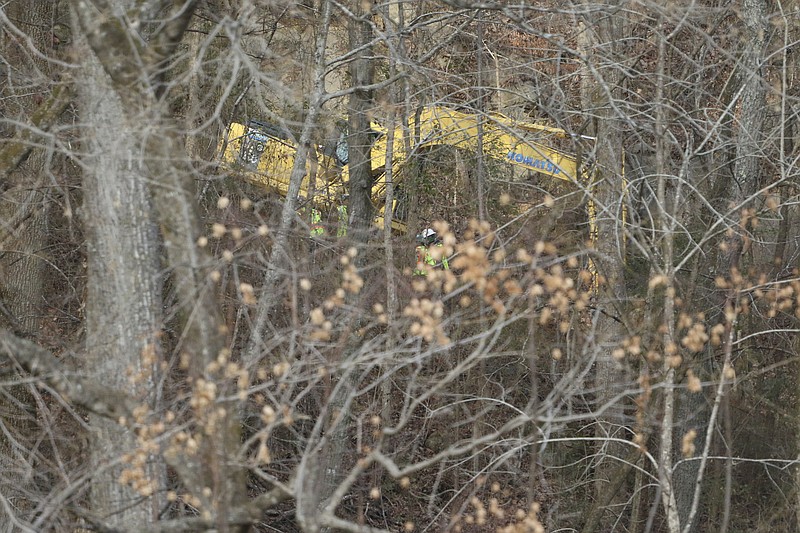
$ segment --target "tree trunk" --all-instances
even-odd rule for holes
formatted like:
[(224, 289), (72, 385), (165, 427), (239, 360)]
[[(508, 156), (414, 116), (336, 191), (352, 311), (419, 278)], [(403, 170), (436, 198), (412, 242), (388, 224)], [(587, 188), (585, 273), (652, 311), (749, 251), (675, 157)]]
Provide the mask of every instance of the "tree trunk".
[[(598, 272), (605, 280), (601, 285), (598, 296), (606, 312), (598, 317), (595, 348), (596, 358), (595, 369), (596, 409), (604, 409), (596, 424), (597, 457), (595, 465), (595, 485), (596, 501), (613, 503), (608, 509), (594, 509), (592, 513), (600, 512), (604, 514), (598, 522), (601, 531), (610, 531), (618, 516), (622, 511), (618, 504), (625, 501), (625, 486), (614, 482), (616, 474), (624, 471), (619, 460), (627, 455), (621, 446), (608, 438), (623, 438), (623, 406), (615, 397), (626, 380), (626, 375), (619, 363), (612, 358), (611, 353), (621, 343), (625, 333), (623, 326), (626, 315), (624, 304), (627, 300), (624, 278), (624, 258), (617, 246), (620, 230), (619, 207), (622, 203), (623, 177), (622, 123), (615, 109), (620, 82), (619, 70), (615, 66), (616, 55), (623, 36), (623, 19), (615, 15), (610, 15), (595, 23), (586, 20), (581, 46), (592, 69), (581, 76), (583, 109), (591, 118), (592, 134), (596, 139), (596, 183), (592, 189), (597, 214), (596, 265)], [(608, 490), (612, 490), (617, 494), (609, 495)]]
[[(80, 91), (81, 115), (86, 117), (83, 135), (87, 141), (84, 182), (84, 205), (88, 244), (88, 289), (86, 310), (87, 330), (84, 371), (101, 383), (109, 384), (138, 398), (151, 410), (154, 387), (151, 381), (155, 359), (145, 360), (145, 354), (158, 354), (161, 303), (157, 228), (153, 219), (153, 210), (146, 182), (146, 171), (139, 155), (138, 125), (130, 123), (122, 102), (112, 88), (110, 80), (95, 57), (88, 53), (89, 59), (85, 65)], [(138, 449), (135, 434), (128, 428), (114, 421), (92, 415), (91, 424), (93, 428), (91, 504), (94, 512), (110, 527), (121, 528), (141, 527), (154, 521), (159, 511), (156, 498), (140, 498), (163, 488), (161, 466), (148, 460), (143, 473), (149, 481), (138, 488), (119, 482), (122, 471), (131, 465), (119, 462), (124, 454), (132, 454)], [(136, 387), (131, 380), (137, 376), (143, 377)]]
[[(110, 301), (105, 313), (117, 312), (117, 329), (127, 314), (142, 324), (137, 338), (117, 330), (118, 337), (125, 340), (128, 348), (137, 348), (136, 341), (143, 344), (137, 353), (115, 353), (120, 361), (97, 362), (101, 371), (127, 364), (137, 370), (139, 358), (157, 349), (157, 324), (151, 325), (150, 306), (161, 309), (148, 284), (161, 281), (148, 193), (152, 192), (171, 278), (177, 298), (178, 328), (182, 337), (182, 358), (191, 384), (201, 388), (209, 377), (211, 363), (227, 362), (228, 355), (223, 325), (214, 293), (208, 286), (212, 261), (207, 251), (196, 244), (203, 233), (191, 168), (186, 162), (185, 146), (177, 139), (177, 128), (158, 96), (165, 86), (161, 66), (171, 60), (198, 3), (176, 4), (164, 27), (142, 49), (139, 38), (130, 34), (131, 28), (146, 27), (150, 19), (143, 11), (128, 13), (135, 18), (132, 27), (77, 0), (72, 5), (83, 32), (100, 63), (93, 74), (104, 90), (94, 99), (104, 105), (100, 139), (109, 145), (94, 153), (100, 179), (92, 193), (99, 196), (97, 205), (86, 204), (99, 211), (92, 215), (94, 241), (108, 246), (108, 250), (99, 246), (91, 252), (115, 264), (105, 272), (102, 263), (94, 261), (101, 275), (111, 276), (109, 293), (95, 296)], [(171, 464), (188, 490), (196, 498), (204, 516), (224, 530), (230, 529), (231, 512), (245, 501), (245, 472), (238, 457), (241, 428), (235, 394), (220, 385), (210, 402), (199, 402), (193, 407), (191, 431), (197, 444), (196, 452), (170, 455)], [(101, 338), (89, 344), (90, 349), (109, 350), (100, 344), (107, 322), (98, 316), (88, 330), (99, 329)], [(144, 514), (143, 504), (127, 511)], [(126, 444), (109, 440), (108, 447)], [(127, 272), (124, 279), (117, 280), (118, 272)], [(127, 490), (111, 486), (107, 492)], [(141, 292), (129, 294), (137, 284)], [(166, 10), (168, 2), (158, 2)], [(133, 270), (126, 262), (140, 267)]]
[[(366, 263), (366, 250), (375, 215), (371, 199), (373, 180), (371, 152), (373, 140), (370, 116), (374, 106), (373, 90), (365, 88), (374, 82), (374, 63), (371, 57), (372, 28), (370, 7), (372, 3), (361, 0), (353, 0), (352, 11), (358, 17), (349, 21), (350, 49), (360, 49), (350, 64), (350, 72), (353, 89), (348, 103), (349, 125), (348, 149), (349, 153), (349, 175), (351, 224), (349, 236), (359, 249), (355, 264), (362, 268)], [(338, 504), (333, 494), (354, 466), (355, 458), (350, 441), (350, 431), (353, 426), (353, 414), (349, 408), (352, 404), (358, 373), (352, 370), (345, 370), (329, 398), (326, 414), (330, 424), (321, 446), (321, 469), (323, 469), (321, 502), (329, 513), (333, 513)], [(345, 351), (345, 357), (350, 357), (359, 350), (362, 340), (352, 333)], [(356, 331), (361, 327), (357, 322), (352, 329)], [(330, 531), (326, 527), (321, 531)], [(347, 369), (349, 365), (342, 365)]]
[(351, 235), (354, 242), (362, 247), (366, 245), (375, 215), (371, 200), (372, 189), (374, 181), (372, 169), (371, 150), (373, 139), (370, 116), (374, 109), (374, 99), (373, 90), (368, 88), (374, 81), (374, 62), (371, 55), (372, 26), (368, 7), (373, 3), (360, 0), (353, 0), (352, 11), (359, 18), (349, 21), (350, 49), (358, 50), (350, 64), (350, 74), (353, 90), (348, 103), (349, 123), (348, 147), (349, 151), (349, 174), (351, 226)]
[[(30, 156), (2, 158), (3, 177), (0, 184), (0, 248), (0, 328), (8, 328), (29, 339), (38, 338), (41, 334), (44, 312), (47, 236), (49, 200), (43, 192), (49, 157), (41, 150), (34, 150)], [(0, 531), (11, 530), (15, 519), (23, 523), (29, 522), (25, 514), (35, 508), (38, 492), (31, 480), (34, 463), (28, 444), (39, 438), (41, 431), (33, 414), (37, 411), (35, 389), (22, 385), (5, 388), (0, 399), (0, 469), (3, 473), (0, 479), (0, 494), (14, 506), (0, 506)], [(30, 40), (31, 48), (18, 41), (3, 40), (3, 57), (20, 67), (7, 74), (22, 77), (3, 84), (4, 116), (27, 126), (37, 104), (33, 95), (50, 95), (54, 75), (53, 69), (45, 60), (33, 53), (32, 47), (52, 54), (52, 33), (54, 13), (54, 2), (19, 1), (4, 7), (8, 16)], [(16, 511), (16, 517), (9, 516), (13, 507)], [(28, 140), (42, 142), (37, 136)], [(31, 133), (20, 129), (22, 134)], [(30, 124), (34, 129), (40, 125)]]
[[(740, 224), (742, 212), (749, 207), (751, 198), (760, 185), (762, 142), (766, 113), (766, 88), (762, 72), (765, 59), (766, 5), (763, 0), (745, 0), (742, 5), (742, 56), (737, 68), (741, 91), (737, 93), (739, 111), (735, 128), (735, 159), (733, 167), (733, 184), (727, 187), (727, 201), (721, 205), (724, 213), (734, 206), (726, 225), (732, 232), (724, 239), (714, 272), (719, 276), (729, 279), (741, 270), (740, 263), (744, 242), (744, 235), (750, 230)], [(675, 470), (675, 493), (684, 533), (689, 533), (697, 529), (698, 506), (698, 495), (703, 487), (696, 482), (702, 474), (698, 460), (684, 463)], [(684, 394), (679, 420), (694, 417), (698, 433), (715, 431), (714, 427), (708, 427), (708, 406), (698, 395)], [(711, 327), (726, 320), (722, 312), (730, 295), (726, 290), (716, 297), (717, 305), (710, 319)]]
[(280, 288), (281, 272), (289, 255), (288, 248), (292, 224), (297, 217), (298, 197), (306, 170), (306, 166), (314, 132), (319, 126), (318, 122), (325, 95), (326, 53), (331, 20), (331, 1), (323, 0), (321, 7), (314, 53), (313, 89), (308, 101), (309, 110), (304, 121), (290, 177), (288, 192), (281, 213), (280, 224), (275, 235), (262, 287), (262, 291), (251, 327), (251, 335), (243, 358), (246, 365), (255, 365), (263, 355), (263, 335), (271, 316), (284, 294)]

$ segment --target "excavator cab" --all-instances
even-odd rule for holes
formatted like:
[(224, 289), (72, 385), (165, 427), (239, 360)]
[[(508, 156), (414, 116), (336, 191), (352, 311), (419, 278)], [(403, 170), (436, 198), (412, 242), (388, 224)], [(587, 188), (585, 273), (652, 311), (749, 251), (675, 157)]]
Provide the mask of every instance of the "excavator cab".
[[(221, 163), (236, 175), (257, 186), (277, 193), (284, 197), (288, 194), (291, 174), (297, 149), (286, 129), (272, 123), (255, 120), (250, 120), (245, 124), (233, 122), (229, 125), (227, 134), (219, 146)], [(337, 159), (318, 149), (312, 149), (308, 155), (305, 174), (300, 189), (300, 195), (313, 199), (314, 205), (334, 204), (344, 191), (342, 168)]]
[(244, 135), (241, 141), (241, 147), (239, 153), (239, 162), (247, 169), (253, 171), (257, 170), (260, 161), (270, 142), (288, 139), (288, 135), (285, 135), (278, 126), (265, 122), (252, 120), (248, 121)]

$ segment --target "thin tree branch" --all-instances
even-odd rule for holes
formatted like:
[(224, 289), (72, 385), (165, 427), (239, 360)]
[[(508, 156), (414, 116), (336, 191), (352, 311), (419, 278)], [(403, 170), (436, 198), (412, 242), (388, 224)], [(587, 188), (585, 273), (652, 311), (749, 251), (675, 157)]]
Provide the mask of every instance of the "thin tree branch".
[(0, 354), (30, 373), (48, 383), (68, 402), (82, 407), (95, 414), (117, 420), (121, 418), (130, 418), (133, 410), (134, 403), (132, 398), (116, 389), (76, 375), (69, 376), (62, 370), (60, 362), (55, 356), (45, 349), (30, 341), (20, 338), (7, 329), (0, 329)]

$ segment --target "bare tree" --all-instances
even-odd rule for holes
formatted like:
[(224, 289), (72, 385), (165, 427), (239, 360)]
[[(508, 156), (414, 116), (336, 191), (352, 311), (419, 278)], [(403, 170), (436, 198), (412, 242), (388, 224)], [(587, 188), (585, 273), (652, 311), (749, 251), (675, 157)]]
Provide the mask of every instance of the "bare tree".
[(349, 173), (350, 207), (352, 222), (352, 232), (357, 241), (367, 241), (374, 216), (374, 209), (371, 202), (372, 190), (374, 181), (371, 157), (371, 148), (374, 141), (370, 116), (374, 107), (374, 81), (375, 61), (371, 58), (373, 37), (372, 22), (373, 9), (370, 2), (354, 0), (351, 6), (351, 19), (348, 25), (351, 52), (354, 56), (349, 63), (349, 67), (352, 89), (348, 102), (349, 133), (348, 137), (349, 155)]
[[(796, 435), (796, 368), (797, 293), (795, 106), (792, 5), (690, 5), (467, 1), (72, 1), (74, 39), (59, 26), (65, 4), (13, 0), (2, 13), (4, 90), (0, 166), (3, 194), (0, 356), (3, 362), (0, 497), (4, 530), (237, 531), (531, 531), (567, 529), (589, 531), (791, 530), (796, 524)], [(329, 232), (311, 237), (299, 190), (343, 187), (350, 187), (351, 228), (344, 240)], [(391, 215), (435, 226), (451, 267), (413, 276), (409, 235), (393, 235)], [(489, 133), (499, 130), (522, 144), (552, 148), (551, 158), (564, 157), (582, 170), (561, 180), (533, 165), (511, 165), (517, 151)], [(280, 176), (251, 172), (253, 161), (210, 152), (265, 140), (263, 157), (283, 157)], [(468, 117), (469, 140), (454, 143), (434, 122), (419, 125), (426, 105)], [(371, 229), (385, 181), (388, 201), (383, 235)], [(337, 199), (317, 198), (323, 228), (332, 228)], [(333, 156), (343, 122), (348, 122), (349, 163)], [(243, 139), (229, 133), (253, 120)]]
[[(618, 385), (626, 382), (626, 371), (612, 355), (615, 346), (620, 345), (627, 332), (625, 326), (629, 318), (625, 279), (623, 237), (620, 230), (620, 221), (623, 215), (622, 203), (624, 184), (622, 134), (624, 130), (625, 118), (618, 106), (622, 79), (615, 65), (623, 59), (619, 48), (624, 39), (626, 24), (624, 15), (621, 11), (614, 16), (610, 16), (597, 23), (587, 19), (582, 20), (585, 29), (580, 50), (585, 59), (583, 81), (583, 110), (590, 124), (589, 131), (597, 140), (595, 156), (596, 175), (588, 178), (597, 180), (592, 185), (597, 218), (596, 245), (598, 274), (603, 277), (599, 293), (604, 311), (597, 315), (596, 344), (597, 356), (594, 385), (597, 391), (597, 405), (609, 413), (599, 418), (595, 432), (599, 448), (595, 470), (597, 507), (589, 517), (585, 531), (592, 531), (599, 524), (601, 529), (609, 529), (619, 518), (618, 511), (599, 517), (625, 499), (622, 478), (628, 471), (624, 458), (625, 452), (613, 439), (625, 436), (624, 405), (616, 400)], [(583, 5), (587, 12), (591, 12), (591, 3)]]

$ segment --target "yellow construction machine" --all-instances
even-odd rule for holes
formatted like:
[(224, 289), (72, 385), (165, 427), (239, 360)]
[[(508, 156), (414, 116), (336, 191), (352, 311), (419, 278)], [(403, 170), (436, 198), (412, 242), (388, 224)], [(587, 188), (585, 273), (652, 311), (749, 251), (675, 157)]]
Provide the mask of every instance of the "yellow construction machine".
[[(482, 145), (485, 156), (554, 178), (575, 183), (582, 179), (576, 158), (553, 147), (569, 136), (564, 130), (515, 120), (500, 114), (471, 114), (440, 106), (429, 106), (421, 109), (409, 122), (407, 130), (416, 138), (411, 147), (412, 152), (431, 146), (442, 145), (473, 151), (478, 150), (479, 130), (482, 126)], [(297, 148), (288, 132), (271, 124), (251, 120), (248, 124), (231, 123), (219, 149), (222, 164), (249, 182), (286, 196), (289, 189), (289, 180)], [(329, 206), (339, 204), (348, 188), (347, 148), (342, 137), (336, 147), (318, 146), (309, 156), (299, 194), (317, 206)], [(372, 123), (376, 138), (371, 150), (372, 164), (376, 178), (371, 197), (382, 220), (385, 211), (386, 167), (388, 131), (383, 125)], [(403, 165), (409, 156), (402, 141), (404, 129), (398, 127), (395, 131), (391, 166), (395, 184), (401, 183)], [(394, 223), (395, 230), (404, 231), (406, 226), (401, 219)]]

